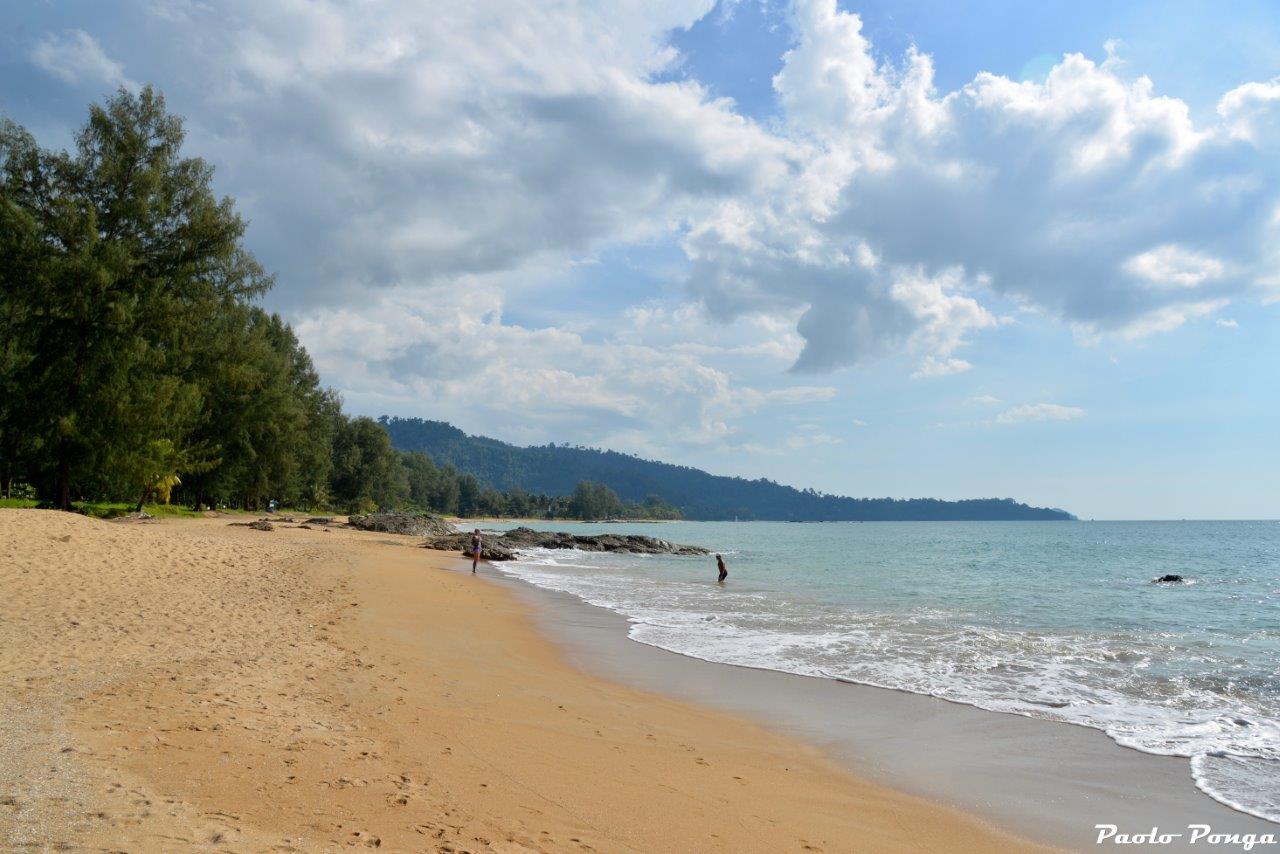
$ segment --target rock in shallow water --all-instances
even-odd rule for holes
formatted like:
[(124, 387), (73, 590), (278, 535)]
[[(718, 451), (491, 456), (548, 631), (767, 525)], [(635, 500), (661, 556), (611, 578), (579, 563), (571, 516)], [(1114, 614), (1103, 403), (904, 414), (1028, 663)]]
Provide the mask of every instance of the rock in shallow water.
[(1174, 574), (1167, 574), (1153, 580), (1153, 583), (1160, 584), (1174, 584), (1184, 582), (1184, 578), (1182, 576)]
[[(678, 544), (656, 538), (640, 535), (601, 534), (597, 535), (575, 535), (563, 532), (541, 532), (523, 526), (499, 535), (484, 536), (483, 556), (491, 560), (511, 560), (517, 557), (516, 550), (521, 548), (574, 549), (596, 552), (615, 552), (648, 554), (703, 555), (710, 553), (706, 548)], [(448, 535), (431, 538), (424, 543), (425, 548), (450, 551), (457, 550), (470, 557), (471, 533), (457, 532)]]

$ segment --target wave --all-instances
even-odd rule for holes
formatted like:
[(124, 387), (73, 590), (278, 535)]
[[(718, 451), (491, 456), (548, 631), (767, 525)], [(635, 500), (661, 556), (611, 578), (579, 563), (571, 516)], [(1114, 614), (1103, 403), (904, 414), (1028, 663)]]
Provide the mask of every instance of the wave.
[[(847, 607), (793, 599), (770, 590), (727, 591), (714, 585), (656, 578), (645, 558), (536, 552), (503, 567), (507, 574), (543, 588), (563, 592), (627, 617), (633, 641), (712, 662), (774, 670), (928, 695), (993, 711), (1059, 721), (1101, 730), (1119, 744), (1150, 754), (1187, 757), (1195, 784), (1209, 796), (1233, 809), (1280, 823), (1280, 674), (1242, 673), (1240, 662), (1220, 660), (1212, 646), (1188, 642), (1171, 632), (1030, 631), (1024, 627), (957, 623), (955, 613), (923, 607), (898, 612), (852, 611)], [(1167, 667), (1171, 658), (1198, 669)]]

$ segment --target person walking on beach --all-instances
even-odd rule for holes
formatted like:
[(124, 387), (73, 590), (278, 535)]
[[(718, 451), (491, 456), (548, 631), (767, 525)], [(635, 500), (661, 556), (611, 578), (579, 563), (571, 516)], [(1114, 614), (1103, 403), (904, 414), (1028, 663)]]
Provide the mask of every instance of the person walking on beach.
[(724, 583), (727, 576), (727, 568), (725, 562), (720, 554), (716, 554), (716, 560), (718, 568), (718, 583)]
[(475, 528), (473, 533), (471, 543), (473, 562), (472, 572), (476, 573), (477, 564), (482, 552), (482, 536), (479, 528)]

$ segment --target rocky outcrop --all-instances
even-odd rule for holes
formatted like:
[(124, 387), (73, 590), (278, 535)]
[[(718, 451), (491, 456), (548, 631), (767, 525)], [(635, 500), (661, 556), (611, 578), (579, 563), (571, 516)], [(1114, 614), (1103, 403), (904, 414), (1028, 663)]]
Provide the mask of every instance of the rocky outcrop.
[(1176, 584), (1183, 583), (1184, 579), (1181, 575), (1173, 574), (1167, 574), (1153, 580), (1153, 583), (1160, 584)]
[(520, 527), (507, 532), (500, 537), (502, 544), (517, 548), (577, 549), (594, 552), (616, 552), (650, 554), (703, 555), (710, 553), (705, 548), (683, 545), (644, 535), (599, 534), (595, 535), (575, 535), (562, 532), (543, 532), (524, 527)]
[[(467, 557), (471, 557), (471, 532), (454, 532), (446, 535), (429, 538), (423, 543), (423, 548), (445, 551), (457, 551)], [(501, 537), (495, 534), (488, 534), (483, 537), (482, 556), (488, 560), (503, 561), (515, 559), (517, 555), (512, 549), (502, 544)]]
[(251, 522), (230, 522), (228, 526), (237, 527), (247, 527), (255, 530), (266, 531), (271, 531), (275, 530), (274, 526), (270, 520), (265, 518), (260, 518)]
[[(486, 534), (483, 539), (483, 557), (492, 560), (511, 560), (517, 558), (519, 549), (545, 548), (550, 549), (575, 549), (594, 552), (618, 552), (647, 554), (704, 555), (709, 553), (707, 549), (695, 546), (682, 545), (647, 536), (610, 534), (590, 535), (577, 535), (561, 532), (543, 532), (521, 527), (501, 534)], [(424, 543), (424, 547), (438, 550), (459, 551), (470, 557), (471, 532), (456, 532), (447, 535), (430, 538)]]
[(442, 518), (428, 514), (394, 513), (376, 513), (364, 515), (354, 515), (348, 518), (350, 526), (359, 530), (416, 536), (433, 537), (443, 536), (454, 532), (453, 526)]

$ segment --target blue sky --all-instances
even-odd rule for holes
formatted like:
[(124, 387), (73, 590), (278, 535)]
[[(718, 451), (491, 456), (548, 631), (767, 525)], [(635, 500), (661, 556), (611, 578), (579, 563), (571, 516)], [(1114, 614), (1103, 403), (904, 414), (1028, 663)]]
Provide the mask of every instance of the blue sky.
[(523, 443), (569, 441), (857, 496), (1013, 497), (1098, 518), (1280, 518), (1276, 343), (1280, 329), (1280, 10), (1272, 3), (1147, 3), (763, 2), (477, 3), (430, 9), (419, 3), (131, 2), (25, 3), (0, 37), (0, 110), (52, 145), (66, 145), (89, 104), (117, 86), (157, 85), (187, 122), (189, 149), (215, 164), (218, 184), (252, 221), (248, 244), (280, 278), (266, 304), (286, 314), (352, 412), (440, 417), (473, 432)]

